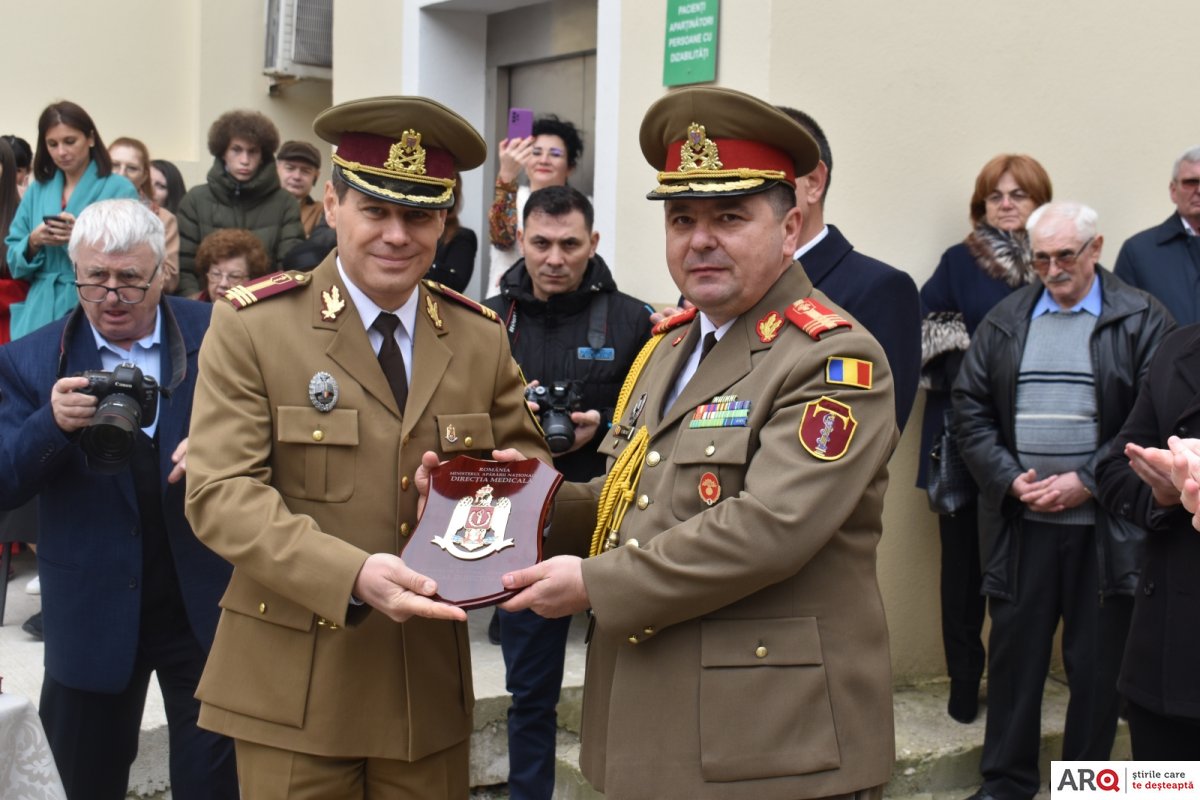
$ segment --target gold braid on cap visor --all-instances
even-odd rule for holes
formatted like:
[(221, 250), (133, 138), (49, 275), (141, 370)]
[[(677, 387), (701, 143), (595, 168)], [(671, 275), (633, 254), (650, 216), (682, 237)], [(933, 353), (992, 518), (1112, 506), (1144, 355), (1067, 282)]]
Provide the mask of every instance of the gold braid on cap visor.
[[(745, 168), (739, 168), (732, 170), (695, 170), (657, 173), (657, 180), (661, 183), (653, 192), (663, 194), (691, 191), (715, 192), (744, 190), (757, 187), (770, 180), (779, 181), (787, 181), (787, 174), (780, 170), (760, 170)], [(738, 177), (742, 180), (722, 180)]]
[[(372, 166), (342, 159), (335, 153), (330, 159), (342, 169), (342, 174), (350, 183), (375, 193), (397, 200), (432, 204), (445, 202), (451, 198), (456, 180), (449, 178), (439, 178), (407, 173), (402, 174)], [(392, 191), (368, 182), (357, 174), (359, 171), (389, 179), (442, 187), (444, 191), (439, 195), (434, 196), (412, 195)]]

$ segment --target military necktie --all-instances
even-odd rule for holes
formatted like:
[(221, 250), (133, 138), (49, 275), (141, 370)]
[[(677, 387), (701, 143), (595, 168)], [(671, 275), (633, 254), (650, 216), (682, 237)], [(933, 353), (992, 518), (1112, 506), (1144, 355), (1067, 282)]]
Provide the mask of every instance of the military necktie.
[(392, 391), (401, 414), (404, 412), (408, 394), (408, 382), (403, 355), (394, 335), (401, 321), (394, 313), (382, 312), (377, 317), (371, 327), (383, 335), (383, 342), (378, 354), (379, 363)]

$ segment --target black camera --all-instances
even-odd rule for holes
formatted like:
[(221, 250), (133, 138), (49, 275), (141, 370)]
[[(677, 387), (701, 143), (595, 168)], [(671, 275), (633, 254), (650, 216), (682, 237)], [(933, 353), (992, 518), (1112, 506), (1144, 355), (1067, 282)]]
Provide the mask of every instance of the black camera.
[(527, 400), (538, 403), (539, 408), (538, 419), (551, 452), (556, 454), (565, 452), (573, 446), (575, 441), (574, 425), (571, 419), (571, 412), (581, 410), (582, 392), (578, 381), (554, 381), (547, 385), (540, 385), (527, 388), (525, 395)]
[(123, 469), (131, 458), (138, 430), (154, 422), (157, 411), (159, 387), (154, 378), (144, 375), (138, 366), (123, 362), (112, 371), (88, 370), (78, 376), (88, 379), (88, 385), (76, 391), (97, 397), (99, 401), (93, 420), (81, 435), (80, 444), (92, 469), (105, 474), (115, 474)]

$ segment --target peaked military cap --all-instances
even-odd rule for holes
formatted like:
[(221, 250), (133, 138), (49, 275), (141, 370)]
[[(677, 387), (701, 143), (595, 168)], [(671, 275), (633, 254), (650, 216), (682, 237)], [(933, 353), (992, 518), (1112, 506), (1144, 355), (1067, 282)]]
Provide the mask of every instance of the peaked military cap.
[(402, 205), (432, 209), (448, 208), (454, 205), (453, 189), (457, 173), (477, 167), (486, 159), (487, 147), (482, 137), (464, 118), (440, 103), (423, 97), (386, 96), (356, 100), (336, 105), (320, 113), (313, 124), (315, 134), (338, 147), (331, 159), (335, 170), (355, 189), (384, 201)]
[(819, 161), (819, 149), (814, 139), (803, 127), (770, 104), (743, 92), (717, 87), (692, 87), (672, 91), (651, 105), (643, 120), (639, 135), (642, 152), (650, 165), (658, 169), (659, 186), (646, 196), (651, 199), (669, 199), (675, 197), (717, 197), (757, 193), (778, 185), (794, 185), (795, 176), (811, 173)]

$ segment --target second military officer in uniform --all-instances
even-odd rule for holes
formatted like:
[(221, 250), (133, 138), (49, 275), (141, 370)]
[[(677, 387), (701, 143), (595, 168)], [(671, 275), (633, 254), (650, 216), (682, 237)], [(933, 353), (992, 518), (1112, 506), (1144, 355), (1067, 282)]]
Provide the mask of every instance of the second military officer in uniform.
[(793, 257), (803, 221), (794, 198), (794, 179), (817, 166), (817, 146), (801, 126), (766, 103), (729, 89), (695, 88), (670, 93), (650, 108), (641, 126), (641, 150), (659, 173), (652, 199), (664, 200), (668, 266), (684, 297), (699, 309), (662, 322), (640, 359), (601, 448), (611, 459), (607, 479), (563, 486), (548, 544), (579, 553), (579, 531), (593, 532), (591, 559), (562, 555), (505, 577), (511, 587), (528, 587), (503, 607), (557, 616), (592, 607), (594, 620), (585, 681), (581, 764), (586, 777), (611, 800), (673, 797), (772, 800), (879, 794), (892, 769), (894, 747), (888, 636), (875, 568), (888, 459), (897, 439), (891, 375), (879, 343), (813, 286)]
[(434, 582), (408, 569), (397, 555), (417, 521), (417, 490), (412, 479), (424, 452), (491, 458), (494, 449), (509, 447), (550, 460), (523, 398), (523, 384), (495, 315), (435, 284), (422, 284), (453, 199), (454, 173), (480, 165), (487, 151), (477, 132), (457, 114), (428, 99), (391, 97), (348, 102), (322, 112), (313, 126), (320, 137), (338, 146), (324, 200), (326, 218), (337, 234), (337, 250), (311, 273), (279, 273), (230, 292), (231, 304), (219, 303), (202, 350), (188, 471), (188, 516), (202, 540), (234, 565), (213, 650), (199, 687), (201, 725), (235, 738), (243, 798), (466, 798), (473, 698), (468, 638), (462, 610), (433, 601)]

